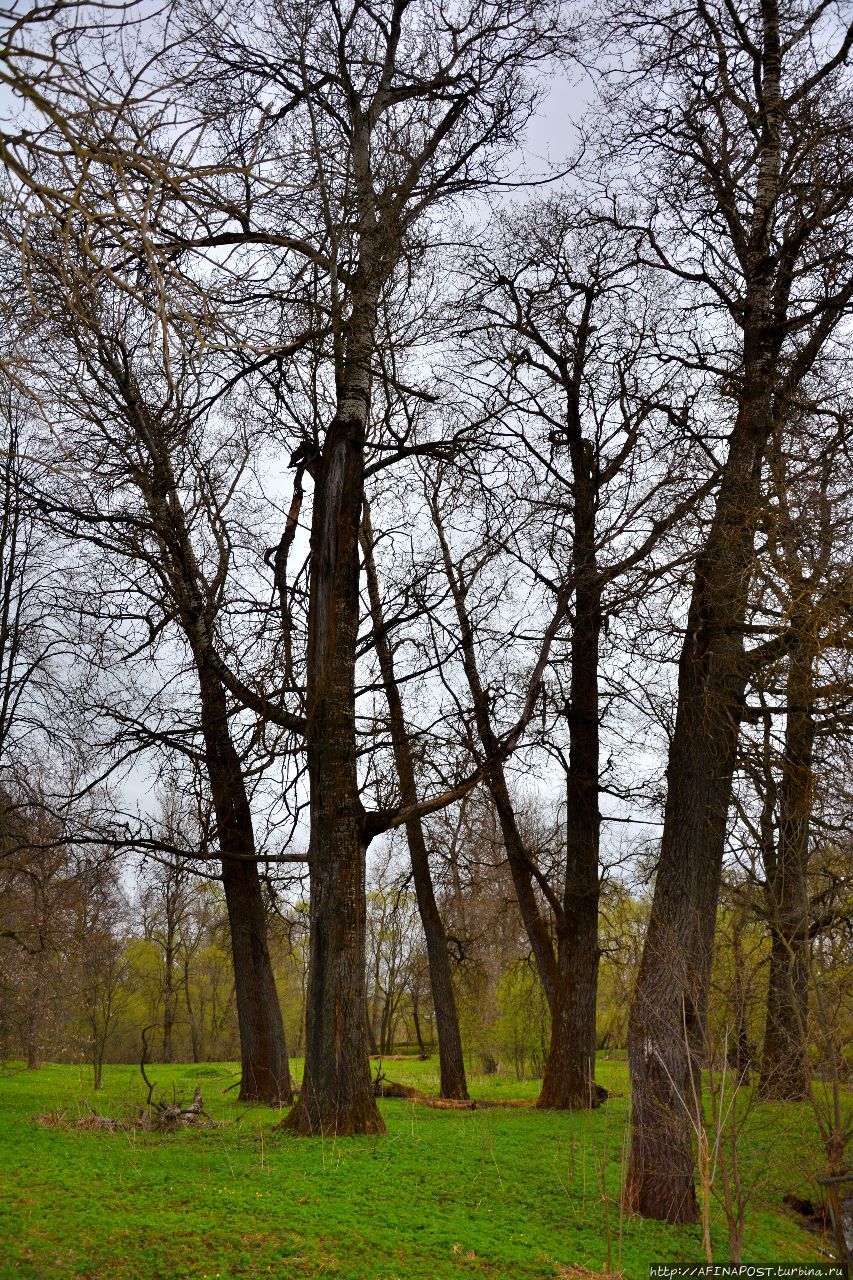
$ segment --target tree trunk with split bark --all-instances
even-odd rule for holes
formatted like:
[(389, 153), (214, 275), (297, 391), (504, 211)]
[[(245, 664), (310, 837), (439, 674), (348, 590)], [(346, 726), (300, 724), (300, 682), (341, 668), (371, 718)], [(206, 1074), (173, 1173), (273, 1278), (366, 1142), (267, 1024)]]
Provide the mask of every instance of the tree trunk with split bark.
[(301, 1135), (382, 1133), (386, 1130), (373, 1094), (368, 1053), (365, 960), (366, 925), (364, 812), (358, 792), (355, 717), (355, 670), (359, 609), (359, 539), (364, 483), (364, 442), (370, 402), (370, 360), (376, 320), (376, 294), (355, 290), (347, 354), (347, 372), (338, 399), (336, 415), (328, 429), (316, 473), (311, 532), (306, 745), (310, 788), (310, 927), (305, 1068), (300, 1096), (284, 1126)]

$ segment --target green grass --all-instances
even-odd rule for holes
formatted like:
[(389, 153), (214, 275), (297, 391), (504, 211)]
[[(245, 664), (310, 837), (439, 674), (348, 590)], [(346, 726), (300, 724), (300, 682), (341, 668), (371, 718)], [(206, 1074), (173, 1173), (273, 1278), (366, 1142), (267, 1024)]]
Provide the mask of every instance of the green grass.
[[(397, 1100), (382, 1103), (389, 1134), (384, 1139), (305, 1140), (274, 1132), (278, 1112), (239, 1104), (224, 1090), (235, 1078), (233, 1064), (148, 1068), (159, 1092), (190, 1098), (197, 1082), (219, 1127), (165, 1136), (38, 1127), (32, 1117), (58, 1107), (77, 1117), (86, 1098), (102, 1113), (114, 1114), (145, 1097), (137, 1067), (107, 1066), (101, 1094), (92, 1094), (90, 1072), (84, 1067), (49, 1065), (34, 1073), (10, 1066), (0, 1070), (0, 1279), (159, 1280), (326, 1276), (349, 1280), (467, 1277), (519, 1280), (559, 1275), (562, 1267), (608, 1270), (607, 1217), (611, 1233), (611, 1266), (630, 1280), (645, 1280), (650, 1262), (700, 1260), (699, 1231), (621, 1217), (618, 1202), (629, 1087), (625, 1064), (601, 1060), (598, 1079), (618, 1095), (591, 1116), (508, 1110), (444, 1112)], [(780, 1202), (785, 1191), (813, 1198), (822, 1158), (809, 1108), (769, 1105), (752, 1110), (743, 1149), (748, 1178), (756, 1180), (748, 1221), (744, 1261), (818, 1261), (823, 1241), (803, 1228)], [(473, 1076), (471, 1093), (480, 1097), (534, 1097), (538, 1082)], [(387, 1063), (388, 1077), (435, 1090), (436, 1062)], [(729, 1260), (724, 1221), (715, 1208), (715, 1260)], [(602, 1160), (607, 1197), (602, 1197)]]

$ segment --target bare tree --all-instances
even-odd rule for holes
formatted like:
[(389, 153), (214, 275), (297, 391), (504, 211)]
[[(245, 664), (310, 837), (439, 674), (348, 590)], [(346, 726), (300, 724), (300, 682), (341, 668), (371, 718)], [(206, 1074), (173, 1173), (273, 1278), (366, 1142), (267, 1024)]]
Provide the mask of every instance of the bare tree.
[(63, 568), (64, 548), (40, 523), (32, 491), (42, 479), (41, 461), (28, 416), (24, 388), (28, 376), (23, 352), (14, 350), (14, 326), (10, 324), (7, 331), (10, 347), (0, 357), (0, 601), (0, 780), (8, 786), (25, 776), (28, 761), (42, 752), (50, 739), (53, 720), (47, 712), (52, 673), (69, 647), (70, 638), (57, 612), (55, 587)]
[[(279, 310), (323, 315), (322, 372), (309, 376), (313, 399), (294, 452), (313, 479), (305, 667), (305, 743), (310, 792), (312, 900), (305, 1081), (289, 1126), (298, 1133), (376, 1131), (383, 1127), (370, 1089), (364, 1017), (364, 854), (371, 838), (400, 819), (399, 813), (366, 815), (359, 795), (355, 719), (355, 673), (359, 611), (359, 534), (366, 462), (376, 466), (425, 447), (412, 439), (385, 441), (372, 433), (371, 396), (379, 343), (378, 317), (390, 293), (401, 290), (438, 225), (440, 207), (493, 183), (536, 102), (526, 71), (562, 49), (560, 7), (523, 0), (470, 0), (452, 11), (429, 0), (390, 0), (377, 8), (356, 1), (320, 11), (300, 0), (274, 5), (260, 1), (249, 9), (211, 12), (204, 4), (185, 5), (166, 39), (180, 35), (180, 52), (161, 61), (165, 77), (176, 76), (195, 122), (176, 134), (169, 108), (174, 82), (153, 93), (151, 64), (134, 67), (132, 49), (118, 39), (113, 67), (103, 53), (111, 39), (90, 42), (70, 23), (60, 59), (50, 54), (36, 72), (26, 60), (26, 33), (16, 28), (10, 64), (24, 90), (62, 136), (72, 132), (99, 199), (85, 203), (88, 223), (143, 231), (162, 278), (221, 275), (222, 253), (234, 249), (248, 264), (248, 298), (257, 290)], [(25, 140), (6, 145), (12, 170), (53, 205), (83, 207), (75, 185), (63, 171), (47, 185), (40, 147)], [(283, 573), (289, 539), (284, 536), (276, 566), (280, 599), (288, 598)], [(265, 345), (263, 360), (280, 361), (280, 342)], [(152, 230), (148, 195), (156, 190), (159, 216)], [(131, 145), (127, 143), (128, 108), (136, 108)], [(316, 410), (317, 396), (330, 406), (324, 423)], [(202, 152), (210, 161), (200, 175), (196, 159)], [(78, 76), (67, 75), (76, 56)]]
[(156, 946), (161, 956), (162, 1034), (162, 1060), (168, 1063), (174, 1061), (173, 1034), (182, 988), (186, 987), (189, 975), (183, 961), (187, 961), (186, 933), (192, 913), (191, 868), (189, 863), (192, 853), (187, 836), (187, 815), (183, 812), (180, 798), (172, 792), (163, 797), (159, 816), (166, 838), (178, 848), (184, 843), (188, 845), (186, 858), (164, 858), (147, 866), (139, 895), (144, 938)]
[[(757, 730), (745, 734), (741, 749), (744, 771), (758, 797), (759, 811), (752, 819), (740, 801), (739, 812), (760, 855), (761, 871), (754, 876), (762, 892), (757, 913), (766, 923), (772, 941), (761, 1074), (761, 1093), (770, 1098), (806, 1099), (809, 1095), (808, 1034), (809, 950), (813, 939), (832, 924), (841, 908), (844, 886), (831, 879), (817, 890), (810, 882), (810, 863), (815, 850), (845, 832), (844, 786), (837, 769), (850, 717), (849, 629), (844, 622), (850, 611), (850, 467), (847, 413), (826, 406), (819, 424), (806, 419), (782, 424), (768, 450), (767, 504), (754, 591), (754, 618), (785, 619), (789, 638), (786, 654), (751, 674), (745, 717)], [(836, 435), (828, 434), (827, 421), (836, 419)]]
[[(285, 107), (272, 130), (273, 112), (247, 119), (239, 146), (249, 155), (260, 138), (283, 183), (272, 189), (260, 166), (249, 175), (251, 196), (221, 201), (221, 230), (205, 239), (211, 245), (265, 241), (321, 273), (332, 335), (333, 407), (321, 438), (307, 441), (313, 478), (307, 644), (306, 747), (311, 799), (311, 935), (305, 1075), (300, 1099), (287, 1124), (294, 1132), (372, 1132), (383, 1128), (372, 1094), (366, 1053), (364, 989), (364, 857), (366, 846), (386, 821), (366, 817), (359, 797), (355, 721), (355, 671), (359, 608), (359, 540), (366, 450), (383, 446), (370, 438), (371, 393), (381, 300), (405, 271), (421, 232), (441, 202), (489, 184), (496, 163), (531, 111), (532, 93), (524, 81), (524, 68), (555, 49), (554, 14), (521, 0), (499, 5), (477, 0), (452, 15), (435, 5), (392, 2), (375, 9), (356, 1), (339, 10), (315, 11), (298, 4), (257, 8), (231, 27), (207, 22), (202, 77), (219, 104), (225, 91), (262, 100), (271, 95)], [(283, 236), (263, 223), (267, 208), (274, 219), (283, 207), (294, 218)], [(314, 219), (304, 233), (306, 202)]]
[(679, 668), (677, 712), (670, 750), (665, 822), (651, 918), (632, 1010), (630, 1041), (633, 1134), (625, 1197), (632, 1210), (675, 1222), (696, 1220), (690, 1118), (679, 1099), (689, 1098), (690, 1042), (701, 1048), (719, 883), (745, 683), (752, 658), (744, 653), (744, 619), (754, 561), (754, 536), (759, 515), (763, 460), (773, 429), (808, 392), (808, 381), (853, 298), (851, 255), (850, 99), (846, 63), (853, 36), (824, 5), (780, 5), (773, 0), (760, 5), (694, 6), (677, 11), (664, 1), (649, 10), (614, 10), (612, 25), (630, 63), (605, 96), (613, 127), (606, 140), (619, 156), (644, 156), (642, 183), (630, 196), (638, 207), (649, 198), (648, 257), (683, 283), (686, 299), (710, 318), (699, 343), (687, 339), (684, 357), (718, 373), (721, 411), (729, 426), (719, 489), (702, 551), (697, 560)]
[(107, 849), (84, 856), (76, 867), (73, 928), (74, 938), (69, 957), (79, 968), (80, 1001), (85, 1025), (84, 1038), (93, 1070), (93, 1083), (96, 1090), (101, 1088), (108, 1046), (125, 1013), (130, 988), (127, 951), (128, 925), (128, 903), (120, 884), (116, 860)]
[[(496, 725), (489, 691), (481, 675), (476, 642), (476, 629), (472, 622), (470, 597), (480, 556), (492, 560), (490, 547), (484, 553), (479, 538), (467, 555), (455, 560), (446, 524), (445, 506), (454, 509), (459, 485), (452, 486), (441, 468), (438, 474), (427, 481), (430, 513), (439, 543), (442, 569), (446, 577), (458, 628), (457, 635), (476, 728), (484, 759), (484, 779), (498, 818), (505, 852), (521, 914), (548, 1004), (553, 1014), (556, 985), (556, 962), (543, 895), (553, 910), (559, 910), (557, 898), (526, 844), (508, 781), (502, 735)], [(565, 598), (563, 594), (545, 632), (555, 635), (565, 614)], [(466, 560), (472, 561), (470, 572)]]
[(243, 1061), (242, 1097), (287, 1102), (292, 1094), (283, 1027), (268, 953), (265, 912), (250, 805), (241, 759), (230, 728), (231, 712), (211, 636), (222, 611), (235, 549), (223, 514), (248, 459), (246, 446), (228, 449), (195, 426), (204, 394), (198, 346), (183, 344), (180, 331), (160, 331), (160, 361), (151, 362), (148, 341), (159, 322), (150, 290), (146, 291), (144, 260), (137, 259), (139, 289), (124, 289), (113, 284), (118, 258), (126, 262), (127, 247), (102, 236), (96, 256), (90, 253), (86, 220), (66, 222), (37, 209), (26, 210), (32, 221), (29, 240), (20, 236), (20, 221), (7, 223), (7, 234), (24, 252), (24, 269), (32, 305), (28, 332), (50, 346), (32, 399), (61, 455), (74, 458), (74, 485), (65, 474), (52, 485), (41, 484), (37, 505), (55, 526), (99, 549), (110, 578), (121, 565), (130, 599), (121, 625), (115, 628), (115, 612), (102, 606), (117, 588), (115, 581), (88, 594), (93, 614), (125, 646), (135, 624), (142, 624), (128, 656), (150, 655), (166, 629), (175, 627), (188, 649), (198, 711), (193, 729), (201, 738), (202, 750), (187, 744), (185, 728), (171, 733), (135, 725), (143, 745), (165, 744), (205, 767), (216, 817), (216, 832), (230, 921)]
[[(498, 416), (504, 434), (518, 439), (520, 477), (510, 484), (511, 505), (528, 509), (530, 527), (522, 533), (518, 516), (508, 512), (505, 533), (496, 518), (492, 538), (548, 585), (552, 597), (571, 601), (552, 661), (553, 697), (568, 734), (568, 747), (561, 747), (557, 727), (549, 727), (546, 741), (566, 770), (566, 854), (550, 901), (556, 928), (556, 957), (541, 966), (552, 1009), (552, 1041), (539, 1106), (582, 1108), (601, 1100), (594, 1079), (601, 823), (602, 677), (611, 624), (618, 628), (653, 584), (671, 573), (680, 558), (684, 519), (708, 492), (712, 481), (690, 435), (693, 387), (660, 362), (661, 335), (668, 327), (670, 301), (638, 260), (635, 233), (617, 233), (571, 197), (538, 200), (500, 222), (493, 242), (477, 252), (468, 268), (475, 284), (463, 299), (461, 322), (478, 359), (491, 413)], [(605, 701), (614, 720), (624, 708), (624, 700), (611, 681)], [(459, 612), (465, 588), (457, 572), (454, 599)], [(530, 869), (516, 877), (525, 901)], [(479, 318), (471, 334), (471, 313)]]

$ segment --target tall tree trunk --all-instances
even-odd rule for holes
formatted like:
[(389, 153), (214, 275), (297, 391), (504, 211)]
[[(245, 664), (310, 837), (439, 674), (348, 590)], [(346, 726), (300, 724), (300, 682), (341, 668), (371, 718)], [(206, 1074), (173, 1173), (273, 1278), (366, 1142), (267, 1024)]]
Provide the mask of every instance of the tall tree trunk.
[(189, 959), (185, 957), (183, 969), (184, 996), (190, 1030), (191, 1044), (191, 1053), (193, 1064), (201, 1061), (200, 1055), (198, 1026), (195, 1009), (192, 999), (190, 988), (190, 980)]
[(263, 1101), (271, 1105), (289, 1104), (293, 1097), (284, 1029), (267, 940), (267, 924), (259, 873), (256, 862), (239, 860), (225, 856), (222, 862), (223, 882), (230, 929), (241, 1052), (241, 1084), (238, 1099)]
[(488, 762), (485, 780), (497, 813), (505, 850), (522, 919), (552, 1016), (554, 1011), (557, 976), (557, 963), (547, 922), (541, 910), (534, 887), (530, 859), (521, 836), (500, 756), (498, 739), (492, 727), (486, 691), (483, 687), (477, 663), (473, 630), (466, 606), (466, 589), (453, 563), (437, 503), (431, 503), (433, 521), (439, 538), (445, 573), (453, 600), (459, 626), (464, 668), (472, 699), (477, 730)]
[(42, 991), (40, 985), (36, 985), (32, 991), (27, 1008), (25, 1028), (26, 1047), (26, 1064), (27, 1070), (38, 1070), (41, 1066), (41, 1052), (40, 1037), (43, 1013), (42, 1008)]
[(779, 308), (788, 291), (771, 244), (780, 187), (782, 119), (782, 48), (778, 0), (761, 0), (761, 78), (756, 84), (761, 119), (752, 204), (739, 253), (743, 267), (742, 352), (732, 384), (738, 388), (739, 402), (705, 546), (697, 560), (687, 622), (679, 663), (676, 720), (668, 758), (668, 792), (653, 904), (629, 1020), (629, 1061), (632, 1085), (632, 1137), (624, 1199), (631, 1210), (676, 1224), (698, 1220), (691, 1135), (701, 1124), (697, 1050), (702, 1045), (727, 819), (746, 679), (743, 630), (754, 558), (754, 536), (758, 516), (762, 464), (775, 415), (820, 348), (814, 347), (792, 380), (790, 369), (780, 374), (779, 360), (784, 334)]
[[(164, 955), (164, 1005), (163, 1028), (163, 1063), (171, 1063), (173, 1059), (173, 1031), (176, 1014), (176, 998), (174, 978), (174, 957), (172, 944), (168, 940)], [(169, 930), (172, 926), (166, 925)]]
[(229, 735), (225, 695), (217, 676), (198, 659), (202, 700), (202, 724), (211, 794), (216, 817), (225, 897), (229, 922), (241, 1053), (240, 1101), (263, 1101), (271, 1105), (290, 1103), (293, 1099), (285, 1035), (268, 945), (266, 915), (256, 855), (252, 818), (239, 758)]
[(563, 910), (558, 923), (557, 978), (549, 1050), (538, 1106), (542, 1108), (581, 1109), (596, 1106), (601, 1098), (595, 1083), (596, 1005), (600, 951), (598, 942), (600, 817), (599, 810), (599, 708), (598, 671), (601, 618), (601, 591), (595, 556), (595, 513), (592, 447), (580, 438), (579, 421), (571, 449), (575, 487), (574, 571), (576, 576), (574, 629), (572, 638), (569, 719), (570, 744), (567, 783), (567, 839)]
[(133, 381), (121, 367), (114, 372), (116, 384), (124, 389), (134, 427), (151, 460), (151, 477), (140, 487), (163, 547), (179, 619), (192, 649), (198, 675), (205, 760), (217, 826), (230, 931), (241, 1053), (240, 1100), (259, 1100), (275, 1105), (292, 1101), (290, 1072), (282, 1018), (269, 954), (266, 919), (250, 808), (240, 759), (230, 736), (226, 696), (209, 646), (215, 610), (207, 601), (207, 587), (193, 547), (168, 448), (155, 417), (148, 413)]
[(788, 674), (786, 736), (779, 793), (779, 828), (778, 851), (772, 865), (766, 869), (766, 906), (771, 936), (771, 956), (760, 1086), (762, 1098), (793, 1101), (808, 1098), (810, 1086), (807, 1051), (809, 898), (808, 891), (809, 830), (813, 787), (812, 761), (815, 731), (813, 712), (813, 648), (802, 640), (790, 654)]
[(668, 761), (668, 790), (660, 857), (651, 914), (629, 1020), (629, 1058), (632, 1086), (632, 1137), (625, 1197), (630, 1210), (674, 1223), (697, 1221), (692, 1136), (697, 1123), (700, 1059), (696, 1054), (704, 1042), (705, 1014), (728, 810), (745, 683), (742, 636), (752, 565), (762, 460), (771, 422), (757, 372), (737, 418), (707, 543), (698, 560), (679, 667), (677, 716)]
[[(418, 906), (426, 943), (433, 1003), (437, 1027), (440, 1069), (440, 1096), (449, 1099), (468, 1099), (463, 1052), (445, 929), (435, 896), (422, 820), (417, 816), (405, 824)], [(365, 502), (362, 527), (362, 542), (375, 641), (389, 712), (392, 744), (403, 804), (407, 807), (416, 805), (418, 800), (412, 752), (382, 610), (381, 597), (373, 552), (373, 537), (368, 506)]]
[(284, 1124), (298, 1134), (334, 1133), (341, 1135), (385, 1132), (373, 1094), (368, 1055), (365, 986), (365, 936), (366, 932), (364, 811), (358, 794), (355, 719), (355, 665), (359, 610), (359, 536), (364, 478), (364, 437), (370, 400), (370, 361), (377, 303), (355, 291), (347, 358), (348, 374), (339, 393), (336, 415), (327, 432), (315, 481), (310, 553), (306, 744), (310, 791), (310, 955), (307, 997), (305, 1071), (299, 1099)]
[[(423, 1037), (420, 1023), (418, 1003), (418, 998), (413, 990), (412, 997), (412, 1013), (413, 1027), (420, 1057), (425, 1060), (428, 1056), (426, 1046)], [(447, 1096), (443, 1094), (440, 1096)]]

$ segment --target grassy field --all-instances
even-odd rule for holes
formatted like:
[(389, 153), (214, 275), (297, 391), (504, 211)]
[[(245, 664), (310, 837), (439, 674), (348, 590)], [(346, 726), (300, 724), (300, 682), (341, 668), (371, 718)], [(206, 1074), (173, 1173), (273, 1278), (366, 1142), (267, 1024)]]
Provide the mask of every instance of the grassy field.
[[(33, 1117), (61, 1107), (73, 1121), (91, 1101), (101, 1113), (115, 1114), (145, 1099), (137, 1067), (107, 1066), (103, 1090), (94, 1096), (87, 1068), (49, 1065), (34, 1073), (10, 1066), (0, 1069), (0, 1277), (30, 1280), (156, 1280), (323, 1276), (375, 1280), (485, 1276), (506, 1280), (579, 1275), (575, 1268), (645, 1280), (650, 1262), (700, 1260), (699, 1232), (623, 1217), (618, 1201), (627, 1117), (627, 1073), (624, 1063), (601, 1061), (598, 1079), (617, 1095), (593, 1115), (569, 1115), (522, 1110), (436, 1111), (409, 1102), (383, 1101), (387, 1139), (304, 1140), (274, 1132), (277, 1112), (235, 1103), (233, 1064), (149, 1067), (158, 1092), (190, 1098), (197, 1083), (218, 1127), (162, 1136), (39, 1127)], [(765, 1104), (751, 1110), (743, 1146), (746, 1176), (753, 1188), (743, 1261), (826, 1261), (821, 1237), (806, 1231), (781, 1202), (786, 1191), (813, 1198), (822, 1158), (809, 1108)], [(474, 1075), (470, 1086), (477, 1097), (534, 1098), (538, 1083)], [(436, 1063), (387, 1063), (387, 1076), (428, 1090), (436, 1089)], [(729, 1260), (724, 1219), (714, 1210), (714, 1260)]]

